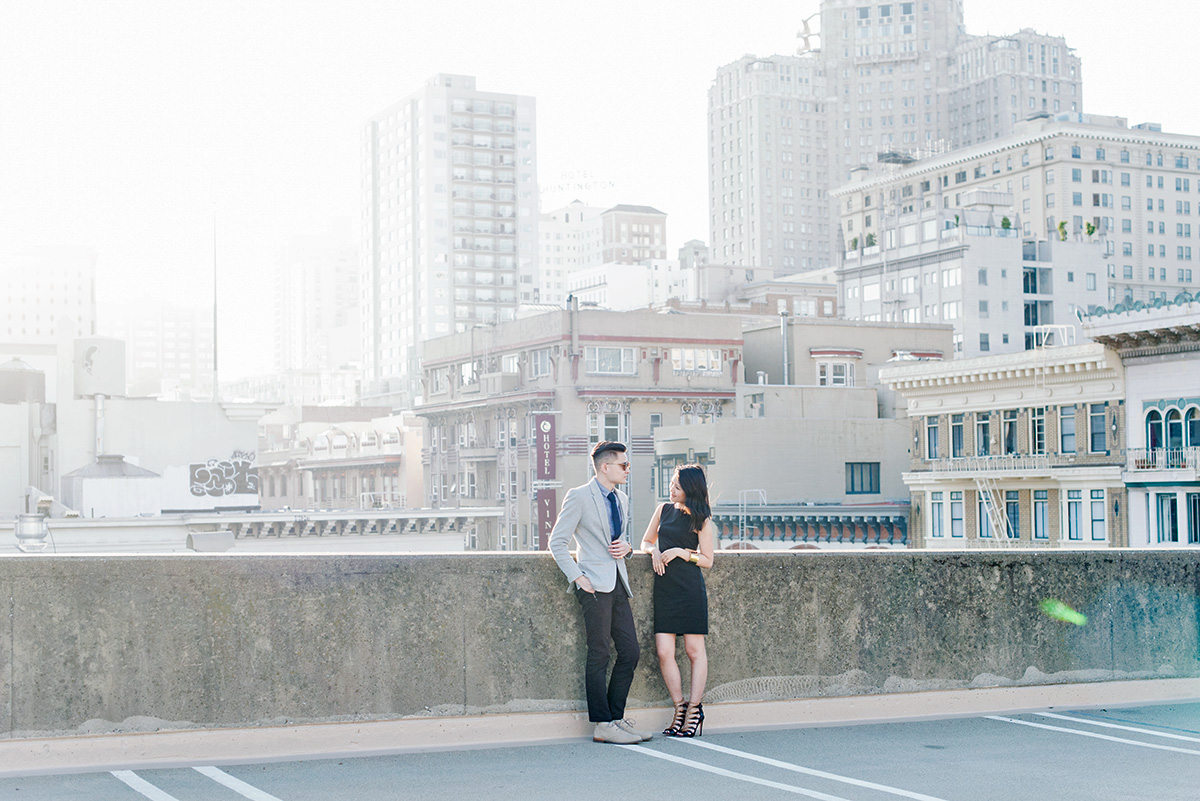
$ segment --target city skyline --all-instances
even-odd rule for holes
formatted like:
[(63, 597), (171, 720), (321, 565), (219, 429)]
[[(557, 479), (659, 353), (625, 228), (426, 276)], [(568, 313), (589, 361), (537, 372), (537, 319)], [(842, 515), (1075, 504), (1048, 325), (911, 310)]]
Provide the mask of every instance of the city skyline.
[[(221, 373), (224, 380), (271, 368), (271, 328), (258, 300), (271, 289), (274, 266), (290, 240), (341, 219), (359, 228), (360, 128), (369, 117), (414, 91), (438, 71), (476, 75), (481, 90), (532, 95), (537, 100), (543, 212), (578, 197), (592, 205), (627, 203), (652, 205), (670, 216), (668, 254), (689, 239), (707, 240), (706, 93), (719, 68), (749, 53), (761, 56), (794, 53), (802, 20), (818, 10), (817, 0), (799, 3), (761, 2), (732, 15), (725, 4), (659, 3), (650, 10), (627, 2), (580, 10), (562, 26), (556, 3), (530, 3), (499, 18), (490, 3), (463, 3), (451, 21), (436, 4), (406, 3), (403, 10), (369, 3), (304, 8), (278, 3), (185, 7), (133, 2), (100, 8), (81, 3), (8, 3), (0, 13), (0, 64), (13, 79), (0, 89), (0, 100), (20, 113), (0, 122), (0, 142), (11, 157), (0, 169), (6, 191), (0, 203), (0, 259), (12, 270), (12, 257), (62, 244), (95, 250), (101, 317), (114, 301), (159, 302), (178, 297), (204, 304), (211, 297), (214, 226), (221, 287)], [(1124, 115), (1133, 123), (1156, 120), (1168, 132), (1200, 133), (1200, 111), (1173, 101), (1169, 82), (1150, 80), (1183, 60), (1186, 26), (1162, 27), (1159, 21), (1172, 18), (1165, 2), (1144, 3), (1140, 14), (1118, 19), (1116, 3), (1066, 2), (1052, 6), (1017, 0), (998, 8), (967, 0), (964, 17), (969, 34), (1014, 33), (1022, 27), (1065, 37), (1083, 61), (1087, 87), (1084, 112)]]

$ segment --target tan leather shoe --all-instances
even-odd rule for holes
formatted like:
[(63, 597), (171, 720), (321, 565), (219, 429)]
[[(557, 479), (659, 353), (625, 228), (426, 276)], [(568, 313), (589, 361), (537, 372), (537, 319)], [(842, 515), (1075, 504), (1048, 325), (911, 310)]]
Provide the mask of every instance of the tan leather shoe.
[(653, 732), (639, 730), (635, 728), (634, 723), (630, 718), (619, 720), (614, 720), (613, 723), (624, 732), (634, 735), (639, 737), (642, 742), (649, 741), (653, 738)]
[(596, 724), (593, 734), (593, 742), (616, 744), (637, 744), (642, 741), (640, 736), (628, 732), (621, 728), (614, 722), (601, 722)]

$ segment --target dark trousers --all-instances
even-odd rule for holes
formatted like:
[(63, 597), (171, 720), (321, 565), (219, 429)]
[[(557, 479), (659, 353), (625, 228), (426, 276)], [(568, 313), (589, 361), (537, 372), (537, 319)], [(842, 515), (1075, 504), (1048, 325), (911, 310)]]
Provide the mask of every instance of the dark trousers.
[[(577, 588), (575, 592), (583, 612), (587, 643), (585, 684), (590, 722), (595, 723), (623, 719), (626, 701), (640, 653), (628, 594), (619, 580), (613, 591), (589, 593)], [(611, 677), (606, 681), (610, 652), (609, 639), (616, 648), (616, 658)]]

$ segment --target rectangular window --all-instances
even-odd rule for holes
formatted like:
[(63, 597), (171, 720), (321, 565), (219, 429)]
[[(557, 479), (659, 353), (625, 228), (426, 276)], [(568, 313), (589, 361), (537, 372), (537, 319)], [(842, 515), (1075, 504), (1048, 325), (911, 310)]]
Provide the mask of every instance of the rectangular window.
[(964, 514), (963, 491), (952, 491), (950, 494), (950, 526), (952, 538), (962, 538), (964, 535)]
[(1016, 455), (1018, 446), (1017, 427), (1017, 410), (1006, 410), (1002, 412), (1003, 440), (1003, 451), (1004, 455)]
[(1161, 543), (1166, 542), (1178, 542), (1178, 526), (1177, 497), (1175, 493), (1158, 493), (1155, 497), (1156, 501), (1157, 523), (1157, 541)]
[(1033, 454), (1046, 454), (1045, 407), (1035, 407), (1030, 409), (1030, 452)]
[(720, 349), (696, 348), (671, 348), (670, 355), (673, 371), (676, 375), (697, 373), (709, 375), (719, 375), (722, 369), (721, 353)]
[(880, 490), (880, 463), (845, 463), (846, 481), (846, 494), (878, 494)]
[(951, 416), (951, 458), (960, 458), (964, 455), (963, 451), (964, 445), (964, 414), (955, 414)]
[(1066, 515), (1068, 540), (1081, 540), (1082, 502), (1082, 490), (1067, 490), (1067, 504)]
[(1106, 434), (1106, 404), (1089, 404), (1089, 449), (1091, 453), (1107, 453)]
[(817, 364), (818, 372), (818, 386), (854, 386), (854, 365), (850, 363), (822, 363)]
[(532, 351), (530, 355), (530, 378), (537, 378), (551, 374), (551, 354), (549, 348)]
[(634, 349), (617, 347), (587, 347), (585, 351), (586, 357), (586, 371), (591, 374), (634, 375), (636, 371), (634, 360)]
[(930, 493), (930, 533), (931, 537), (939, 538), (944, 537), (943, 522), (943, 493), (940, 491), (935, 491)]
[(1064, 406), (1059, 408), (1060, 453), (1067, 454), (1076, 453), (1075, 433), (1075, 406)]
[(993, 534), (991, 519), (991, 505), (985, 501), (986, 496), (983, 492), (979, 492), (977, 504), (977, 536), (980, 538), (991, 538)]
[(1189, 493), (1187, 496), (1188, 514), (1188, 544), (1194, 544), (1200, 543), (1200, 493)]
[(939, 455), (939, 442), (940, 418), (936, 416), (929, 416), (925, 418), (925, 439), (926, 443), (925, 458), (929, 460), (937, 459)]
[(1043, 540), (1048, 539), (1048, 490), (1034, 490), (1033, 513), (1033, 522), (1034, 526), (1033, 533), (1033, 538)]
[(1105, 490), (1093, 490), (1090, 492), (1091, 504), (1091, 539), (1094, 541), (1102, 541), (1106, 539), (1105, 512)]
[(1010, 538), (1019, 538), (1020, 534), (1020, 514), (1019, 491), (1013, 490), (1005, 491), (1005, 504), (1007, 527), (1007, 536)]
[(628, 442), (628, 432), (626, 422), (626, 415), (619, 413), (589, 413), (587, 418), (589, 442), (589, 448), (601, 441), (607, 441)]
[(976, 456), (986, 456), (990, 455), (990, 415), (983, 413), (978, 413), (976, 420), (975, 436), (976, 452)]

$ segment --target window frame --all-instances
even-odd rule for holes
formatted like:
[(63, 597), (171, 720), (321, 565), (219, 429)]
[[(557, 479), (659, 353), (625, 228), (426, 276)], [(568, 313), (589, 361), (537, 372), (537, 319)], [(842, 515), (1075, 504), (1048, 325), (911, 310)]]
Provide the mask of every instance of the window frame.
[[(635, 351), (634, 347), (614, 346), (586, 346), (585, 351), (585, 372), (589, 375), (609, 375), (632, 376), (637, 375), (637, 367), (635, 359)], [(601, 351), (619, 351), (620, 368), (616, 370), (601, 370)]]

